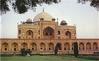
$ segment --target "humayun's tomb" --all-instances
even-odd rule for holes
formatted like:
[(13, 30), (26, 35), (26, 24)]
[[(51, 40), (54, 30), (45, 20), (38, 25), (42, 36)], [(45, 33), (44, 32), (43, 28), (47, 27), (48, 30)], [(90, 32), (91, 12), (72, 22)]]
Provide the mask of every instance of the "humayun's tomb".
[(76, 42), (78, 43), (79, 50), (79, 54), (94, 54), (95, 52), (99, 52), (99, 39), (90, 39), (92, 38), (84, 39), (78, 39), (76, 36), (76, 26), (71, 25), (67, 25), (69, 24), (64, 20), (63, 19), (59, 25), (58, 23), (52, 16), (47, 13), (43, 11), (44, 12), (42, 12), (35, 16), (33, 20), (29, 19), (24, 22), (23, 22), (19, 24), (18, 25), (18, 37), (16, 38), (0, 38), (0, 54), (14, 54), (12, 53), (19, 54), (20, 52), (20, 51), (22, 48), (29, 49), (32, 51), (32, 54), (54, 54), (55, 45), (58, 43), (59, 44), (61, 48), (59, 49), (58, 54), (73, 54), (73, 43)]

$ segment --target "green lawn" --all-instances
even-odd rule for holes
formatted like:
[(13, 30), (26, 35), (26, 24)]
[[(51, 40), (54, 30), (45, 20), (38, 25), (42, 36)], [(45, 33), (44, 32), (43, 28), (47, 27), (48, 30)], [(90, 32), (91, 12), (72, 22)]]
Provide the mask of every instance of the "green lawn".
[(63, 56), (57, 56), (51, 55), (45, 56), (36, 55), (32, 56), (5, 56), (7, 57), (3, 56), (1, 57), (1, 61), (99, 61), (99, 60), (94, 60), (81, 58), (76, 58), (73, 56), (67, 56), (69, 55)]

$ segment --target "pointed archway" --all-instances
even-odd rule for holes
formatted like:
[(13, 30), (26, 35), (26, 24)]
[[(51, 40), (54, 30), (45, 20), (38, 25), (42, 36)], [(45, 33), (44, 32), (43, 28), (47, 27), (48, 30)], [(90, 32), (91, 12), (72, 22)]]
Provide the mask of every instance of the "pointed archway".
[(43, 34), (44, 38), (49, 39), (50, 37), (50, 39), (54, 38), (54, 29), (50, 27), (46, 27), (43, 31)]

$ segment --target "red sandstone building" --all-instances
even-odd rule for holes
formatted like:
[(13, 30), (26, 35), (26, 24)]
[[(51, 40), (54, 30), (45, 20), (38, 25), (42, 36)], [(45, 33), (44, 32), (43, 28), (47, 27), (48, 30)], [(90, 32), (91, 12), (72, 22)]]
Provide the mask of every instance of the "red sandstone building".
[(0, 38), (0, 54), (12, 54), (14, 53), (19, 54), (21, 49), (23, 48), (28, 49), (30, 49), (32, 52), (32, 54), (54, 54), (55, 45), (58, 43), (59, 43), (61, 48), (60, 49), (58, 52), (58, 54), (73, 54), (73, 44), (74, 42), (78, 42), (79, 50), (79, 54), (94, 54), (94, 52), (99, 52), (99, 39), (78, 39), (76, 36), (76, 26), (71, 26), (67, 24), (64, 20), (62, 22), (61, 20), (60, 26), (55, 20), (55, 18), (54, 18), (47, 13), (46, 12), (42, 12), (40, 13), (36, 16), (34, 17), (33, 21), (30, 19), (29, 19), (25, 22), (22, 23), (18, 25), (18, 38), (13, 39), (9, 38)]

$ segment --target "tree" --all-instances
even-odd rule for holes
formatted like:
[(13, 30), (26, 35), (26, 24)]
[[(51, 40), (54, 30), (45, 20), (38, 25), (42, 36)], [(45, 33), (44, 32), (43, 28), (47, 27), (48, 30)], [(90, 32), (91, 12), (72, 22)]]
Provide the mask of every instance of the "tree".
[[(1, 14), (4, 14), (8, 11), (10, 11), (10, 9), (9, 5), (11, 5), (13, 10), (18, 13), (20, 14), (24, 13), (28, 11), (28, 9), (33, 9), (31, 10), (36, 9), (34, 8), (38, 6), (37, 5), (43, 6), (42, 5), (43, 3), (47, 4), (58, 3), (62, 1), (60, 0), (0, 0), (0, 8)], [(84, 3), (88, 1), (90, 2), (90, 6), (92, 6), (99, 9), (99, 0), (78, 0), (79, 3)]]
[(22, 47), (21, 51), (21, 55), (24, 56), (27, 54), (24, 47), (23, 49)]
[(32, 50), (28, 49), (26, 50), (27, 54), (31, 55), (31, 51)]
[(89, 1), (90, 2), (90, 6), (92, 6), (98, 9), (99, 9), (99, 0), (78, 0), (79, 3), (84, 3)]
[(78, 43), (76, 42), (73, 43), (73, 49), (74, 47), (73, 52), (74, 50), (74, 56), (77, 57), (78, 57)]
[(21, 54), (22, 56), (26, 56), (27, 54), (31, 55), (31, 50), (29, 49), (22, 48), (21, 50)]
[(10, 11), (9, 5), (11, 5), (13, 10), (16, 12), (20, 14), (24, 13), (28, 11), (28, 9), (34, 9), (34, 8), (38, 6), (36, 5), (40, 5), (40, 7), (43, 3), (47, 4), (58, 3), (61, 1), (59, 0), (0, 0), (0, 10), (2, 14), (7, 13), (5, 12)]

